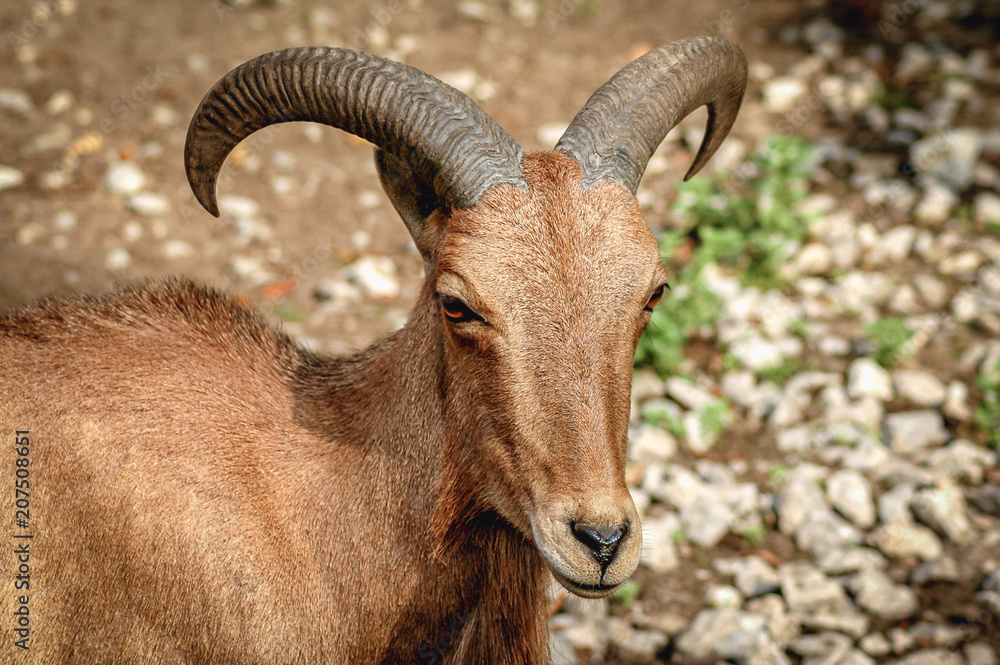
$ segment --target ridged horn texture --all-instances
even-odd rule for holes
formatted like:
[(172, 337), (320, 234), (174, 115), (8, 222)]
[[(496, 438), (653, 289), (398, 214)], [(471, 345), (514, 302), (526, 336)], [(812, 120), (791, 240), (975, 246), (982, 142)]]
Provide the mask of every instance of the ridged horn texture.
[(218, 217), (215, 182), (226, 157), (239, 142), (264, 126), (291, 121), (311, 121), (333, 126), (363, 138), (392, 153), (410, 165), (417, 177), (434, 189), (442, 201), (455, 208), (470, 208), (489, 187), (503, 183), (524, 189), (521, 167), (522, 148), (466, 95), (420, 70), (380, 57), (346, 49), (314, 47), (276, 51), (248, 61), (225, 75), (205, 96), (191, 121), (185, 145), (185, 163), (188, 179), (201, 205)]
[(672, 128), (696, 108), (707, 104), (709, 113), (706, 135), (685, 180), (697, 173), (718, 148), (732, 127), (742, 100), (747, 81), (747, 61), (739, 47), (725, 38), (705, 36), (686, 39), (662, 46), (637, 59), (622, 69), (594, 93), (557, 143), (556, 149), (576, 158), (582, 166), (584, 188), (606, 179), (618, 182), (634, 194), (650, 157)]

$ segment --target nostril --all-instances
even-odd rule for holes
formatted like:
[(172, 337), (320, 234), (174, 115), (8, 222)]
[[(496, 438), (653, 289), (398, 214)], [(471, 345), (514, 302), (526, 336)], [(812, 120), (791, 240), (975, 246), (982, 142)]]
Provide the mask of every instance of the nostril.
[(628, 524), (620, 524), (608, 526), (599, 526), (575, 521), (570, 524), (575, 538), (585, 545), (602, 568), (605, 569), (613, 559), (620, 543), (628, 531)]

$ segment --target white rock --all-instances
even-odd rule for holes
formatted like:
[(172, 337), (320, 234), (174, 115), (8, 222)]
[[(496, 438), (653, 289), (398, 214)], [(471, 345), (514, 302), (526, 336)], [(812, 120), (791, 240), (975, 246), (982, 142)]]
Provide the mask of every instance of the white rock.
[(763, 83), (763, 95), (765, 108), (772, 113), (785, 113), (791, 110), (808, 92), (806, 81), (798, 77), (786, 76), (778, 76)]
[(145, 191), (139, 192), (129, 197), (128, 204), (129, 208), (138, 213), (147, 217), (160, 217), (170, 213), (170, 202), (168, 198), (162, 194)]
[(666, 391), (668, 396), (678, 403), (687, 408), (696, 411), (701, 411), (718, 399), (705, 390), (695, 385), (689, 381), (680, 377), (670, 377), (666, 383)]
[(756, 372), (780, 366), (784, 360), (779, 345), (756, 335), (752, 335), (747, 339), (734, 343), (730, 348), (730, 353), (746, 368)]
[(18, 188), (25, 182), (25, 177), (21, 171), (11, 166), (0, 165), (0, 191)]
[(950, 189), (942, 185), (932, 182), (925, 187), (923, 196), (918, 203), (914, 211), (916, 219), (933, 224), (939, 224), (947, 221), (958, 204), (960, 198)]
[(975, 197), (973, 205), (973, 216), (975, 220), (981, 223), (991, 222), (996, 223), (1000, 223), (1000, 195), (990, 192), (982, 192)]
[(34, 110), (34, 106), (29, 95), (23, 90), (12, 88), (0, 88), (0, 109), (9, 111), (23, 115), (27, 115)]
[[(794, 272), (798, 275), (807, 275), (811, 276), (828, 274), (834, 264), (834, 253), (826, 244), (818, 243), (808, 243), (799, 250), (794, 263)], [(843, 263), (853, 264), (853, 260), (839, 261), (838, 264)]]
[(192, 256), (195, 252), (193, 246), (189, 243), (183, 240), (176, 239), (165, 242), (161, 247), (161, 251), (164, 258), (170, 260), (174, 260)]
[(932, 374), (928, 372), (919, 370), (896, 370), (893, 374), (893, 384), (898, 395), (915, 403), (920, 406), (929, 407), (938, 407), (944, 403), (947, 395), (947, 390), (945, 384)]
[(834, 606), (845, 598), (845, 591), (841, 584), (826, 577), (823, 572), (807, 561), (795, 561), (781, 566), (778, 571), (782, 594), (789, 609), (794, 612), (798, 611), (809, 613), (827, 607)]
[(105, 185), (113, 193), (125, 195), (138, 193), (147, 184), (147, 177), (139, 166), (133, 162), (114, 162), (107, 170), (105, 174)]
[(666, 573), (678, 567), (680, 560), (674, 539), (681, 529), (681, 523), (676, 513), (667, 513), (660, 517), (654, 518), (647, 518), (642, 524), (643, 545), (641, 562), (655, 573)]
[(953, 381), (948, 384), (945, 402), (942, 408), (943, 414), (949, 418), (961, 421), (969, 421), (973, 416), (972, 411), (968, 403), (969, 391), (968, 385), (960, 381)]
[(545, 148), (550, 148), (556, 144), (568, 127), (568, 123), (562, 122), (549, 122), (541, 125), (537, 132), (536, 138), (539, 144)]
[(893, 390), (891, 377), (887, 371), (870, 358), (858, 358), (849, 365), (847, 384), (847, 395), (853, 399), (859, 399), (865, 397), (871, 397), (883, 401), (890, 401), (893, 397)]
[(895, 413), (886, 416), (883, 422), (883, 429), (884, 439), (891, 449), (898, 454), (910, 454), (943, 444), (950, 437), (945, 429), (941, 415), (937, 411), (931, 410), (916, 411)]
[(869, 256), (869, 260), (876, 265), (900, 262), (908, 256), (911, 250), (917, 234), (917, 228), (911, 225), (898, 225), (881, 236)]
[(690, 540), (705, 548), (714, 547), (730, 530), (736, 517), (732, 510), (726, 505), (712, 498), (704, 497), (681, 509), (681, 516), (684, 532)]
[(220, 215), (226, 215), (238, 218), (251, 218), (255, 217), (259, 214), (260, 208), (258, 203), (252, 199), (242, 196), (229, 194), (220, 196), (218, 200)]
[(854, 523), (863, 528), (870, 528), (876, 522), (876, 514), (870, 482), (861, 474), (854, 470), (844, 469), (832, 474), (826, 481), (827, 496), (835, 509)]
[(982, 308), (978, 294), (973, 289), (963, 289), (956, 294), (952, 299), (950, 308), (952, 315), (957, 322), (962, 323), (970, 323), (979, 318), (982, 314)]
[(911, 162), (918, 173), (926, 173), (947, 184), (957, 191), (963, 190), (971, 184), (975, 166), (982, 148), (983, 140), (983, 131), (973, 127), (962, 127), (940, 132), (915, 142), (910, 148)]
[(673, 436), (658, 427), (643, 425), (636, 434), (629, 448), (629, 456), (633, 461), (642, 462), (667, 462), (677, 454), (677, 443)]
[(345, 269), (345, 276), (359, 287), (368, 296), (379, 299), (391, 299), (399, 296), (401, 289), (395, 264), (390, 257), (369, 255), (359, 259)]
[(76, 101), (72, 92), (63, 88), (53, 93), (47, 101), (45, 105), (45, 110), (48, 115), (53, 116), (58, 115), (65, 112), (71, 108)]
[(901, 522), (891, 522), (879, 526), (870, 535), (871, 542), (887, 556), (896, 558), (909, 557), (913, 556), (926, 561), (938, 559), (943, 554), (943, 547), (941, 541), (935, 533), (928, 528), (917, 524)]
[(727, 607), (738, 608), (742, 606), (743, 602), (743, 598), (739, 590), (732, 586), (728, 585), (712, 585), (705, 593), (706, 602), (710, 607), (717, 608)]
[(132, 262), (132, 258), (128, 251), (123, 248), (113, 248), (106, 253), (105, 262), (105, 266), (108, 270), (115, 271), (119, 271), (128, 267)]
[(908, 587), (894, 583), (886, 572), (872, 568), (868, 568), (861, 571), (852, 578), (849, 585), (854, 594), (857, 605), (868, 612), (882, 619), (898, 621), (908, 617), (918, 610), (919, 604), (915, 592)]
[(951, 480), (941, 479), (935, 488), (928, 488), (917, 490), (911, 503), (911, 508), (919, 520), (958, 545), (968, 544), (976, 534), (968, 517), (965, 500), (961, 490)]
[(912, 278), (913, 284), (924, 303), (931, 309), (941, 309), (948, 303), (948, 288), (946, 284), (935, 276), (929, 274), (921, 273)]

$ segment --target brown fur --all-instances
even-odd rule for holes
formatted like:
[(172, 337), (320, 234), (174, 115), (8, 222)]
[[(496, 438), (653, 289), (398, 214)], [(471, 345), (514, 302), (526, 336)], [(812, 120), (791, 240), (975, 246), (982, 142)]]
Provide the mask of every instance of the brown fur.
[[(549, 567), (535, 540), (539, 524), (566, 519), (557, 509), (603, 520), (634, 514), (623, 480), (632, 354), (646, 319), (642, 306), (661, 276), (656, 245), (631, 197), (622, 187), (603, 182), (584, 192), (577, 162), (553, 152), (525, 158), (526, 191), (497, 186), (471, 210), (432, 214), (421, 244), (431, 272), (407, 326), (353, 357), (323, 358), (302, 350), (237, 299), (181, 280), (124, 290), (109, 295), (39, 303), (0, 318), (0, 432), (10, 440), (17, 428), (31, 431), (31, 663), (541, 663), (548, 655), (545, 596)], [(435, 291), (455, 289), (491, 322), (489, 328), (459, 330), (444, 319)], [(556, 543), (574, 575), (597, 575), (560, 534)], [(4, 574), (0, 606), (8, 620), (13, 610), (12, 575)], [(0, 465), (14, 469), (12, 440), (3, 441)], [(623, 580), (635, 565), (630, 559), (607, 573)], [(12, 498), (3, 499), (4, 515), (13, 515)]]

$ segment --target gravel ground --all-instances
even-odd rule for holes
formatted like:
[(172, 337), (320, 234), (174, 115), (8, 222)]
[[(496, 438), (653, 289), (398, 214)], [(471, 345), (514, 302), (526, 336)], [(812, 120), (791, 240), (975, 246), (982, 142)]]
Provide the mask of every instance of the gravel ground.
[[(272, 48), (311, 43), (348, 44), (413, 62), (471, 94), (530, 148), (550, 145), (592, 89), (622, 64), (655, 42), (717, 31), (739, 40), (751, 55), (751, 90), (734, 133), (709, 167), (737, 190), (753, 175), (752, 156), (766, 152), (768, 136), (803, 134), (820, 147), (806, 207), (817, 217), (805, 242), (790, 248), (782, 290), (746, 287), (725, 270), (709, 271), (708, 280), (723, 302), (723, 317), (693, 338), (684, 371), (668, 379), (640, 369), (634, 383), (629, 478), (644, 524), (644, 555), (631, 598), (585, 602), (554, 591), (552, 638), (554, 663), (651, 663), (997, 665), (1000, 652), (1000, 475), (995, 437), (1000, 422), (975, 419), (988, 387), (1000, 382), (1000, 13), (995, 2), (872, 1), (787, 3), (709, 2), (677, 14), (684, 32), (656, 38), (673, 16), (657, 3), (539, 2), (534, 0), (392, 3), (376, 8), (215, 2), (210, 8), (147, 9), (109, 1), (101, 12), (72, 0), (5, 7), (0, 16), (10, 49), (3, 54), (0, 104), (0, 309), (49, 293), (103, 288), (115, 282), (181, 271), (250, 294), (305, 343), (335, 353), (360, 346), (403, 320), (419, 279), (419, 261), (376, 184), (367, 146), (314, 128), (278, 127), (233, 156), (217, 223), (196, 209), (176, 166), (188, 116), (204, 90), (232, 65)], [(670, 229), (675, 185), (699, 141), (704, 115), (695, 115), (657, 151), (637, 196), (654, 230)], [(895, 362), (880, 364), (865, 327), (885, 317), (899, 318), (913, 333)], [(230, 46), (191, 46), (188, 38), (211, 20), (244, 27)], [(121, 49), (99, 57), (89, 28), (122, 12), (130, 18), (107, 39)], [(416, 57), (441, 34), (487, 44), (464, 61), (444, 47)], [(122, 83), (108, 84), (95, 62), (119, 62), (136, 54)], [(706, 416), (722, 399), (728, 408), (725, 428), (706, 427)], [(581, 44), (579, 37), (607, 31), (608, 45)], [(684, 431), (649, 423), (666, 412)], [(543, 75), (537, 59), (557, 63), (559, 75)], [(567, 75), (575, 59), (586, 63), (585, 74)], [(518, 79), (538, 78), (527, 94)], [(149, 57), (145, 48), (165, 49), (163, 57)], [(339, 223), (321, 226), (331, 209)]]

